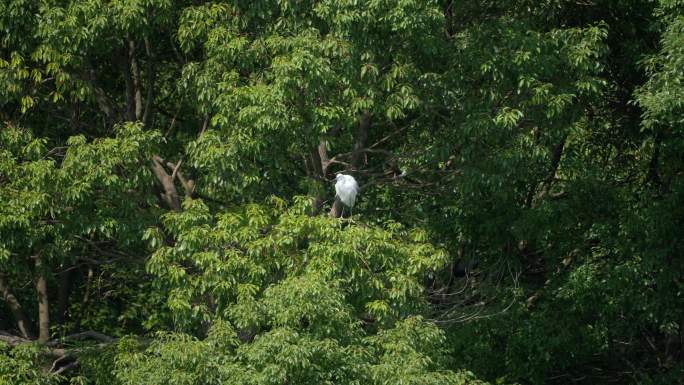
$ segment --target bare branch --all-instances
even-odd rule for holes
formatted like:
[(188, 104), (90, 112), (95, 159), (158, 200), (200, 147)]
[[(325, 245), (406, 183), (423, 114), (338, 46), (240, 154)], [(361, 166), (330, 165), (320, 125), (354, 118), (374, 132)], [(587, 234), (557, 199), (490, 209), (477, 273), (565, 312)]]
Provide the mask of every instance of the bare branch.
[(53, 373), (53, 374), (58, 375), (64, 372), (65, 371), (78, 366), (79, 364), (78, 360), (71, 362), (70, 363), (66, 365), (61, 367), (61, 368), (54, 372)]
[[(65, 336), (61, 338), (45, 341), (43, 345), (50, 348), (61, 345), (66, 341), (79, 340), (86, 340), (90, 339), (98, 341), (105, 344), (110, 343), (117, 342), (118, 338), (112, 337), (96, 331), (89, 330)], [(11, 346), (15, 346), (22, 344), (35, 342), (34, 340), (14, 335), (5, 331), (0, 330), (0, 341), (3, 341), (7, 343)], [(64, 354), (64, 349), (52, 349), (53, 352)]]
[(46, 346), (57, 346), (65, 341), (74, 340), (86, 340), (90, 339), (99, 341), (103, 343), (110, 343), (115, 342), (119, 339), (108, 336), (102, 333), (91, 330), (81, 332), (65, 336), (61, 338), (52, 340), (46, 343)]
[[(181, 160), (179, 163), (175, 164), (171, 162), (166, 162), (167, 168), (174, 170), (173, 172), (178, 178), (182, 185), (184, 189), (186, 198), (192, 198), (195, 188), (194, 181), (190, 179), (186, 179), (183, 175), (177, 168), (179, 168)], [(172, 177), (172, 182), (176, 178)]]
[(32, 341), (32, 340), (28, 338), (21, 337), (13, 335), (4, 331), (0, 331), (0, 341), (2, 341), (10, 345), (11, 346), (16, 346), (20, 344), (33, 342)]
[(393, 132), (382, 138), (367, 148), (372, 149), (378, 146), (383, 143), (405, 130), (406, 130), (407, 126), (395, 130), (394, 132)]
[(54, 372), (57, 367), (57, 364), (66, 359), (70, 357), (66, 355), (61, 355), (63, 356), (60, 356), (56, 359), (53, 362), (49, 371), (50, 373)]
[(182, 164), (182, 160), (181, 158), (173, 168), (173, 171), (171, 175), (171, 179), (173, 180), (175, 179), (179, 169)]

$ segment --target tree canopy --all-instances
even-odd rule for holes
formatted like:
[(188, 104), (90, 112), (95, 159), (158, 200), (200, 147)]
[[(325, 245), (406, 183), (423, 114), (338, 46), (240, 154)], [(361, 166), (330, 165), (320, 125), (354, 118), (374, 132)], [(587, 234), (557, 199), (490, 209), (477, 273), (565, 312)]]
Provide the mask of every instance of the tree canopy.
[[(162, 0), (0, 0), (0, 384), (252, 384), (613, 384), (681, 384), (684, 376), (684, 5), (680, 0), (571, 1), (331, 0), (176, 1)], [(354, 176), (361, 188), (351, 217), (335, 194), (334, 181), (338, 172)]]

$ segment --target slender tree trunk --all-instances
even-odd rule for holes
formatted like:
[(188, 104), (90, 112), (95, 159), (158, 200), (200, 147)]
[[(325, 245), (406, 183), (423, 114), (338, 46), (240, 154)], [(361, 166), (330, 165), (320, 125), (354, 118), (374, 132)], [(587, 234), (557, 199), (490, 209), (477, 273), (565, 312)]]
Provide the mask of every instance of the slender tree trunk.
[(84, 72), (84, 78), (89, 81), (94, 92), (95, 100), (100, 110), (105, 116), (106, 125), (110, 127), (113, 126), (116, 119), (116, 115), (120, 112), (116, 110), (115, 106), (97, 80), (96, 71), (92, 67)]
[(83, 298), (81, 302), (80, 311), (80, 315), (75, 318), (75, 328), (76, 330), (80, 329), (81, 325), (81, 321), (86, 315), (86, 310), (89, 303), (90, 298), (90, 294), (93, 277), (94, 274), (92, 266), (88, 266), (87, 273), (85, 277), (85, 288)]
[[(318, 147), (310, 153), (310, 158), (313, 175), (323, 181), (327, 180), (327, 169), (329, 161), (327, 154), (327, 140), (322, 138), (319, 143)], [(318, 185), (317, 190), (312, 209), (312, 215), (317, 215), (320, 211), (325, 201), (326, 188), (330, 186), (323, 186), (321, 189)], [(316, 182), (320, 184), (322, 182)]]
[[(371, 124), (371, 116), (366, 110), (359, 119), (358, 129), (356, 135), (355, 142), (351, 156), (351, 166), (352, 170), (356, 170), (361, 169), (363, 157), (363, 151), (366, 147), (367, 143), (369, 129)], [(330, 210), (329, 215), (333, 217), (338, 217), (342, 216), (344, 206), (338, 197), (336, 199)]]
[(331, 186), (325, 182), (329, 180), (329, 167), (332, 162), (328, 154), (327, 147), (329, 139), (338, 136), (342, 126), (335, 126), (320, 138), (317, 148), (311, 151), (311, 159), (313, 172), (324, 184), (315, 197), (313, 206), (312, 215), (317, 215), (323, 207), (328, 190)]
[(0, 277), (0, 294), (2, 295), (2, 299), (7, 303), (12, 313), (20, 333), (23, 338), (29, 339), (33, 339), (33, 334), (31, 331), (30, 325), (21, 305), (13, 294), (1, 275)]
[(49, 305), (47, 283), (45, 269), (43, 265), (41, 256), (37, 255), (35, 258), (35, 265), (37, 277), (36, 284), (36, 289), (38, 297), (38, 303), (39, 307), (38, 311), (39, 319), (39, 333), (38, 342), (47, 342), (50, 338), (50, 334)]
[(126, 89), (126, 113), (125, 119), (128, 121), (136, 121), (135, 110), (135, 89), (131, 67), (130, 58), (131, 56), (129, 40), (126, 40), (124, 46), (124, 51), (122, 54), (122, 66)]
[(73, 271), (68, 269), (59, 274), (59, 286), (58, 297), (57, 310), (58, 308), (57, 316), (57, 320), (56, 320), (58, 324), (63, 324), (66, 319), (69, 303), (69, 296), (71, 291), (72, 283), (72, 279)]
[(567, 136), (564, 136), (559, 143), (554, 146), (551, 156), (551, 162), (548, 173), (543, 181), (541, 190), (535, 195), (536, 186), (532, 186), (529, 191), (525, 203), (527, 207), (534, 207), (539, 204), (544, 197), (549, 193), (560, 164), (566, 142)]
[(147, 58), (146, 68), (147, 90), (145, 101), (145, 105), (144, 112), (142, 118), (143, 123), (145, 127), (149, 127), (152, 121), (152, 109), (154, 105), (154, 97), (155, 71), (151, 48), (150, 43), (148, 38), (146, 37), (144, 41)]
[(351, 164), (353, 169), (357, 170), (361, 168), (363, 157), (363, 151), (366, 147), (368, 138), (368, 132), (370, 127), (371, 121), (371, 116), (369, 112), (364, 112), (360, 118), (356, 135), (356, 139), (353, 150), (351, 158)]
[(142, 96), (140, 67), (136, 55), (136, 43), (132, 40), (128, 40), (128, 53), (133, 90), (134, 112), (135, 120), (141, 120), (143, 115), (143, 109)]

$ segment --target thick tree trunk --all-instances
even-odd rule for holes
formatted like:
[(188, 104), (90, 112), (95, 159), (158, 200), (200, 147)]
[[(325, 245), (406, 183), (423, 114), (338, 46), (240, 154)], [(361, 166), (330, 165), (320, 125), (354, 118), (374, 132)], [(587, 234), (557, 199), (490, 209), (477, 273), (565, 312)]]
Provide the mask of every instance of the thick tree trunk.
[(7, 303), (12, 313), (20, 333), (23, 338), (29, 339), (33, 339), (33, 334), (31, 331), (30, 325), (21, 305), (13, 294), (1, 275), (0, 277), (0, 294), (2, 295), (2, 299)]
[(47, 283), (45, 269), (43, 265), (41, 256), (37, 255), (35, 258), (35, 265), (37, 278), (36, 281), (36, 289), (38, 297), (38, 303), (39, 307), (38, 311), (39, 319), (39, 333), (38, 342), (47, 342), (50, 338), (50, 332), (49, 305)]

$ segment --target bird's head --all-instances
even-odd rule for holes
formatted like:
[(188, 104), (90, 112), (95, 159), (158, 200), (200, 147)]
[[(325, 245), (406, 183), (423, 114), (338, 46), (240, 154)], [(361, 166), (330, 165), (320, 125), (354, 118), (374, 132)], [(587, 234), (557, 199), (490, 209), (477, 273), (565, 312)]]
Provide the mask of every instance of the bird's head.
[(345, 175), (340, 173), (336, 175), (336, 181), (338, 181), (338, 182), (342, 179), (343, 179)]

